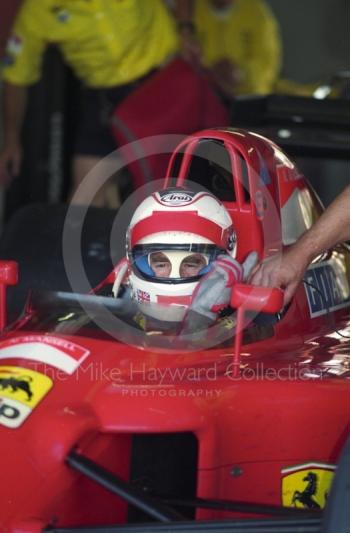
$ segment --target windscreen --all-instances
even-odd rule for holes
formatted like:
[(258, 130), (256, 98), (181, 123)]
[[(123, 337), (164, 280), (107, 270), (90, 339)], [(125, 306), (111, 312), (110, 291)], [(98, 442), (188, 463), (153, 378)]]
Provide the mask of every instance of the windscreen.
[[(17, 329), (25, 331), (88, 337), (96, 339), (114, 341), (142, 348), (172, 351), (193, 351), (232, 345), (235, 334), (235, 312), (231, 310), (214, 323), (208, 323), (207, 318), (194, 313), (190, 316), (185, 330), (183, 323), (172, 319), (177, 315), (167, 305), (139, 303), (130, 299), (47, 291), (33, 291), (28, 300), (24, 314), (17, 324)], [(243, 343), (261, 340), (273, 334), (273, 328), (251, 323), (246, 330)], [(157, 311), (157, 317), (162, 307), (161, 320), (152, 318), (153, 306)]]

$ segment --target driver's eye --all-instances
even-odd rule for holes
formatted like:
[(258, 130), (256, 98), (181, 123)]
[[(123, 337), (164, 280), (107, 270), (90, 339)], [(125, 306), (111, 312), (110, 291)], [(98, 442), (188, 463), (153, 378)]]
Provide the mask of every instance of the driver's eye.
[(157, 277), (169, 277), (171, 272), (171, 264), (168, 258), (162, 253), (158, 252), (155, 252), (151, 254), (150, 259), (150, 265), (152, 269)]
[(183, 259), (180, 266), (180, 277), (191, 277), (195, 276), (206, 266), (207, 262), (204, 256), (200, 254), (193, 254)]

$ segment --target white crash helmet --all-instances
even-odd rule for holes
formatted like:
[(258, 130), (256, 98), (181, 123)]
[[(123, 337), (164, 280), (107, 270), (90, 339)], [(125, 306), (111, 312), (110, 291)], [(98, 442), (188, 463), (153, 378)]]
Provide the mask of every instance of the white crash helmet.
[(188, 305), (190, 305), (193, 292), (202, 276), (210, 270), (211, 264), (219, 255), (227, 253), (234, 257), (236, 248), (236, 237), (230, 215), (222, 203), (214, 196), (207, 192), (193, 192), (180, 188), (172, 188), (153, 193), (138, 206), (131, 220), (127, 234), (127, 257), (129, 265), (129, 282), (132, 298), (138, 301), (144, 309), (148, 303), (171, 305), (171, 310), (164, 318), (164, 308), (160, 308), (159, 316), (155, 316), (156, 306), (149, 306), (154, 310), (151, 315), (161, 319), (177, 321), (181, 320)]

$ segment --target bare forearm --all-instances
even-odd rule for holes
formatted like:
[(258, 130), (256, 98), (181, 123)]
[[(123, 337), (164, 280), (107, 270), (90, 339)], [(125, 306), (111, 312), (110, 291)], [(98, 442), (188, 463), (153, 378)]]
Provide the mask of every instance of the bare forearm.
[(336, 244), (350, 239), (350, 185), (336, 199), (313, 226), (293, 245), (286, 250), (283, 254), (277, 254), (266, 259), (258, 268), (251, 278), (251, 284), (275, 287), (281, 287), (285, 290), (284, 303), (287, 304), (291, 299), (303, 277), (305, 271), (310, 263), (318, 254), (331, 248)]
[(25, 87), (5, 83), (4, 87), (3, 102), (3, 117), (5, 145), (15, 144), (19, 142), (21, 130), (23, 123), (27, 100), (27, 88)]
[(334, 201), (309, 231), (304, 234), (295, 246), (299, 253), (305, 258), (305, 262), (309, 263), (313, 258), (323, 251), (326, 250), (339, 243), (350, 239), (350, 186), (348, 186)]

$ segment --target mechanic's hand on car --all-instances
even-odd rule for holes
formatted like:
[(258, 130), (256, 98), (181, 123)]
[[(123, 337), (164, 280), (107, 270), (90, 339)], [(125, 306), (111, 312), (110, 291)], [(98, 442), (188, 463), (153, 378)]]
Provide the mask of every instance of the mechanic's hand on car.
[(283, 253), (276, 254), (268, 258), (255, 268), (249, 282), (252, 284), (267, 287), (276, 287), (284, 290), (284, 305), (287, 305), (291, 300), (298, 286), (302, 279), (309, 262), (307, 258), (296, 247), (292, 247)]
[(11, 182), (12, 178), (18, 176), (19, 174), (22, 161), (22, 149), (19, 143), (13, 143), (5, 146), (0, 154), (0, 184), (7, 185)]
[(228, 255), (220, 255), (213, 264), (211, 270), (201, 280), (198, 284), (194, 292), (191, 305), (185, 317), (181, 333), (185, 333), (206, 327), (216, 320), (219, 312), (230, 305), (233, 288), (235, 284), (246, 280), (257, 263), (259, 255), (255, 252), (251, 252), (242, 265), (237, 261)]

